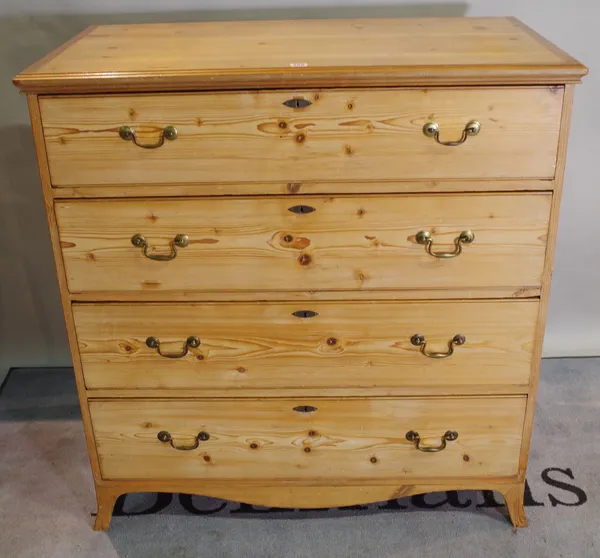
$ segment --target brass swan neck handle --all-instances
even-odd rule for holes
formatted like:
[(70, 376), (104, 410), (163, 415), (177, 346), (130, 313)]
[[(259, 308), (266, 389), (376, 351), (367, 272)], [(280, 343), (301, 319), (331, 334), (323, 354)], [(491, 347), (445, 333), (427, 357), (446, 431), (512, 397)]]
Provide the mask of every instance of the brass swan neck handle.
[(200, 432), (195, 436), (192, 445), (181, 445), (176, 443), (172, 436), (170, 432), (166, 431), (160, 431), (157, 435), (158, 440), (164, 443), (169, 443), (175, 449), (181, 451), (191, 451), (196, 449), (199, 447), (200, 441), (206, 441), (210, 439), (210, 434), (204, 431)]
[(450, 252), (439, 251), (435, 252), (433, 250), (433, 237), (429, 231), (419, 231), (415, 237), (416, 242), (421, 245), (425, 245), (425, 251), (431, 256), (440, 259), (448, 259), (456, 257), (462, 253), (463, 245), (470, 244), (475, 241), (475, 236), (473, 232), (469, 230), (464, 230), (454, 240), (454, 250)]
[(176, 258), (178, 253), (176, 248), (186, 248), (189, 244), (189, 237), (184, 234), (177, 234), (170, 243), (171, 250), (169, 254), (165, 255), (150, 253), (149, 250), (149, 245), (145, 237), (140, 234), (135, 234), (131, 239), (132, 245), (139, 248), (142, 248), (143, 255), (147, 258), (156, 261), (170, 261)]
[(406, 439), (411, 442), (413, 442), (416, 449), (423, 452), (432, 453), (443, 451), (446, 447), (448, 442), (455, 441), (458, 437), (458, 432), (451, 430), (446, 431), (441, 437), (441, 444), (438, 446), (421, 446), (421, 438), (418, 432), (411, 430), (406, 433)]
[(137, 146), (144, 149), (155, 149), (161, 147), (164, 143), (165, 139), (172, 141), (178, 137), (178, 131), (175, 126), (167, 125), (161, 131), (159, 139), (156, 143), (148, 144), (144, 144), (139, 142), (134, 128), (127, 126), (122, 126), (119, 130), (119, 136), (126, 141), (132, 141)]
[(420, 347), (420, 352), (425, 356), (429, 358), (440, 359), (450, 357), (454, 352), (454, 347), (463, 345), (466, 343), (466, 339), (464, 335), (458, 334), (448, 341), (448, 351), (444, 352), (429, 352), (426, 350), (427, 344), (425, 337), (421, 334), (416, 334), (411, 337), (411, 344)]
[(151, 336), (146, 339), (146, 345), (150, 348), (156, 349), (157, 353), (161, 356), (166, 358), (175, 359), (181, 358), (187, 355), (189, 348), (196, 348), (200, 346), (201, 342), (199, 338), (194, 336), (189, 336), (185, 342), (183, 350), (179, 353), (162, 353), (160, 345), (160, 341), (157, 337)]
[(440, 140), (440, 132), (439, 125), (435, 122), (427, 122), (423, 127), (423, 134), (427, 137), (431, 137), (438, 143), (441, 145), (451, 147), (459, 146), (465, 142), (469, 136), (475, 136), (480, 132), (481, 126), (478, 121), (472, 120), (467, 123), (464, 128), (461, 136), (458, 140), (450, 141), (446, 141)]

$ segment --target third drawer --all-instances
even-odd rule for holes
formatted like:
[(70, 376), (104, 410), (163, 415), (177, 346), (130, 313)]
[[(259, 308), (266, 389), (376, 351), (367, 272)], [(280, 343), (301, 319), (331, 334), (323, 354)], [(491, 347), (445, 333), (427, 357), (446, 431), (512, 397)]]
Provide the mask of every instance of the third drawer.
[(536, 300), (502, 300), (498, 301), (416, 301), (276, 303), (138, 303), (74, 304), (73, 309), (85, 382), (88, 389), (133, 389), (202, 390), (207, 393), (233, 389), (242, 395), (245, 390), (346, 389), (399, 389), (455, 388), (454, 393), (473, 386), (528, 386), (538, 305)]

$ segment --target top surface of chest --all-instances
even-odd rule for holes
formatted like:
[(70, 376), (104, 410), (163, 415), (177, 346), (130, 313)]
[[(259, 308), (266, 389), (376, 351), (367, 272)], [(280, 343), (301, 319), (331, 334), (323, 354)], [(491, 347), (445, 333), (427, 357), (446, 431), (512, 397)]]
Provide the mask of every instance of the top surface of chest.
[(91, 27), (17, 76), (13, 82), (23, 90), (40, 93), (240, 89), (299, 87), (322, 87), (505, 84), (547, 84), (577, 82), (588, 72), (584, 66), (513, 18), (411, 18), (407, 19), (350, 19), (328, 20), (215, 22), (101, 26)]

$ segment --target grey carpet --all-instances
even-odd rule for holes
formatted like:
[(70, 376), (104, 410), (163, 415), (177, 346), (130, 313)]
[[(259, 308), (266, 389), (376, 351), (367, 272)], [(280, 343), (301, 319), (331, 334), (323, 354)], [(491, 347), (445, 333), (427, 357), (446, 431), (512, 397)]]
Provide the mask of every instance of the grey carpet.
[(492, 493), (468, 492), (435, 494), (353, 508), (309, 511), (268, 509), (196, 496), (157, 494), (131, 495), (120, 499), (109, 533), (96, 533), (91, 530), (95, 501), (71, 369), (18, 369), (11, 372), (0, 394), (0, 558), (140, 557), (147, 558), (227, 557), (260, 558), (301, 557), (358, 557), (381, 558), (408, 556), (453, 558), (540, 557), (600, 557), (600, 501), (599, 494), (600, 460), (600, 359), (560, 359), (544, 361), (528, 475), (527, 512), (531, 525), (525, 530), (514, 530), (505, 519), (501, 496)]

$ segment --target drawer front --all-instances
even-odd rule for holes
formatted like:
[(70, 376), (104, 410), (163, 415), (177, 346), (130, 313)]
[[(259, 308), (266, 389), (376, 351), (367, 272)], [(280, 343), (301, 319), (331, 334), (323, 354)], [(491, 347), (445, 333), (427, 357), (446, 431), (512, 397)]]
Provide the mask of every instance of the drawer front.
[[(203, 183), (281, 181), (285, 182), (359, 180), (519, 178), (554, 178), (563, 91), (560, 87), (497, 88), (409, 90), (403, 89), (250, 92), (59, 97), (41, 97), (40, 104), (51, 177), (55, 186), (123, 184)], [(442, 145), (422, 131), (427, 121), (438, 124), (440, 142), (457, 142), (470, 121), (479, 121), (481, 131), (455, 146)], [(303, 108), (293, 108), (283, 103), (298, 97), (312, 103)], [(132, 132), (122, 140), (120, 129), (126, 125)], [(171, 127), (178, 132), (174, 140)]]
[[(322, 302), (305, 304), (281, 303), (123, 304), (74, 304), (73, 309), (87, 389), (236, 389), (261, 389), (346, 388), (514, 385), (527, 385), (529, 381), (533, 339), (538, 307), (537, 300), (486, 302)], [(448, 344), (458, 335), (464, 336), (465, 344)], [(423, 334), (425, 345), (416, 345), (415, 334)], [(191, 337), (198, 338), (199, 346), (185, 342)]]
[[(517, 474), (526, 399), (522, 397), (484, 398), (364, 399), (331, 400), (327, 399), (200, 400), (182, 401), (140, 400), (121, 401), (90, 401), (90, 409), (103, 479), (155, 479), (258, 480), (318, 483), (335, 481), (375, 483), (384, 479), (510, 476)], [(428, 453), (417, 448), (417, 442), (420, 447), (436, 447), (442, 451)], [(419, 440), (408, 441), (407, 433), (418, 432)]]
[[(55, 207), (70, 292), (163, 292), (274, 291), (289, 292), (400, 289), (480, 289), (479, 296), (485, 296), (485, 288), (514, 288), (515, 293), (525, 288), (539, 288), (544, 260), (551, 194), (384, 196), (326, 198), (276, 197), (269, 198), (88, 201), (57, 202)], [(432, 253), (463, 251), (455, 258), (439, 258), (427, 253), (428, 245)], [(467, 230), (475, 235), (472, 243), (456, 241)], [(432, 244), (420, 244), (418, 232), (430, 233)], [(178, 235), (188, 235), (188, 246), (177, 247)], [(156, 256), (169, 261), (155, 261)]]

